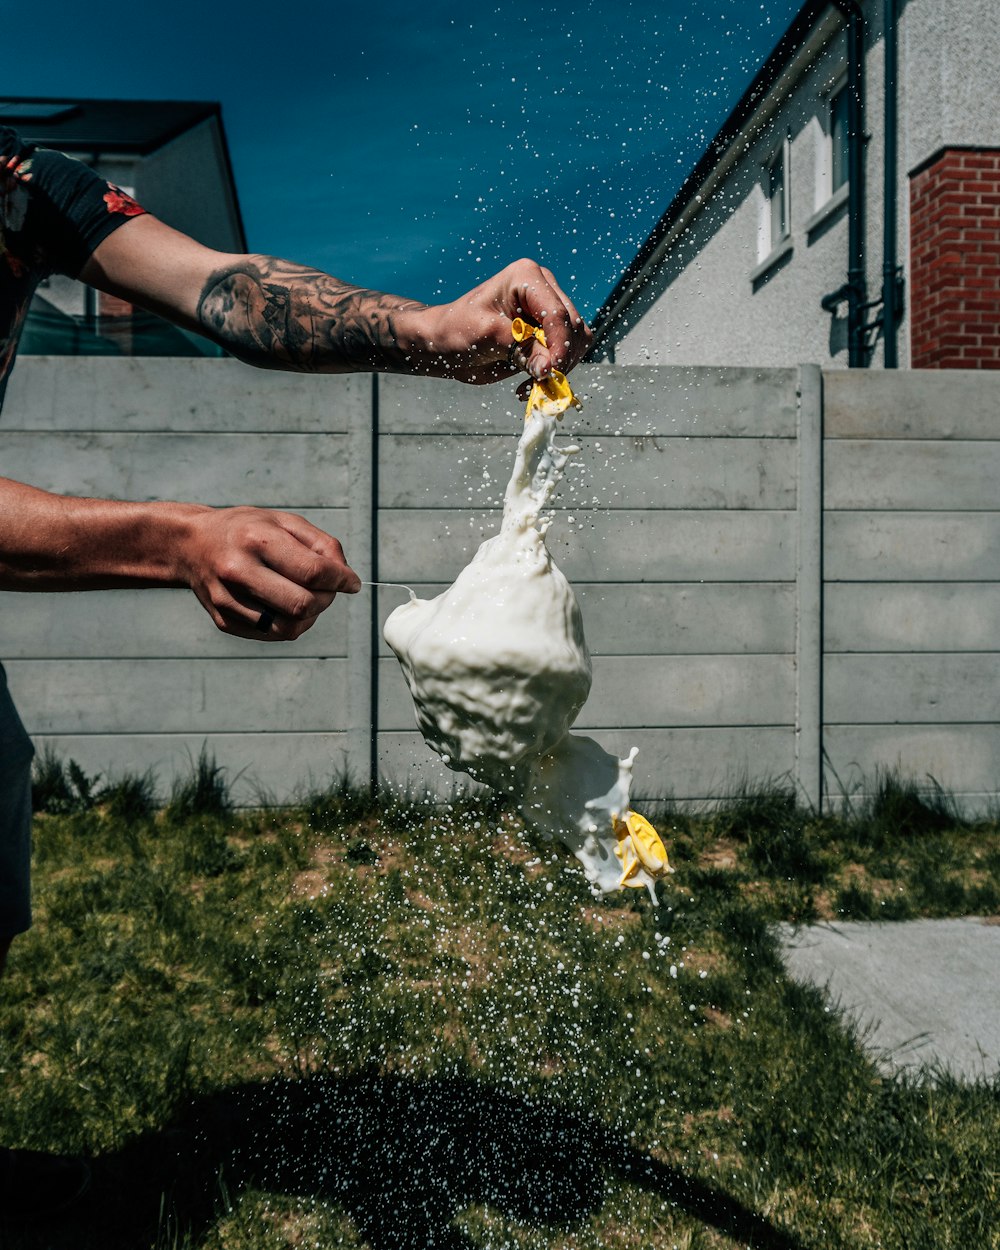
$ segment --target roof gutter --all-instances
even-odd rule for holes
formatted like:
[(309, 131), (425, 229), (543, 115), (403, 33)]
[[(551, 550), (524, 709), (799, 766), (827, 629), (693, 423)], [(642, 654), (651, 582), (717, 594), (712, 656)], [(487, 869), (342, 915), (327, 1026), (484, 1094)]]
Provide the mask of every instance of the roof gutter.
[(898, 368), (897, 330), (902, 311), (902, 279), (897, 256), (897, 163), (898, 118), (897, 97), (898, 46), (897, 35), (897, 0), (885, 0), (884, 13), (885, 98), (884, 103), (884, 222), (882, 299), (883, 303), (883, 363), (885, 368)]
[(820, 307), (831, 313), (841, 301), (846, 300), (848, 307), (848, 363), (851, 368), (867, 367), (869, 356), (865, 315), (868, 307), (864, 247), (866, 210), (864, 106), (864, 15), (858, 0), (832, 0), (833, 5), (846, 17), (848, 38), (848, 165), (849, 173), (848, 204), (848, 264), (846, 285), (823, 297)]

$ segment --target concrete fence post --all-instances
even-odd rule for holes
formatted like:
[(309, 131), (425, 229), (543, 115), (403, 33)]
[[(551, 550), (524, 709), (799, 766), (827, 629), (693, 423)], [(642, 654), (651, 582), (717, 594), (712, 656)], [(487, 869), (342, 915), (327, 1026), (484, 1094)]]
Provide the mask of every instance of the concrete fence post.
[(798, 458), (796, 595), (796, 778), (800, 793), (815, 809), (820, 810), (822, 798), (823, 526), (823, 413), (822, 374), (819, 365), (804, 364), (799, 367), (797, 436)]
[[(349, 710), (346, 756), (347, 769), (353, 784), (369, 787), (374, 784), (373, 761), (374, 757), (376, 692), (374, 686), (377, 663), (376, 629), (377, 625), (377, 590), (373, 587), (363, 587), (355, 601), (350, 604), (348, 618), (348, 670), (347, 691)], [(375, 531), (377, 478), (377, 375), (372, 374), (370, 403), (352, 405), (348, 434), (349, 446), (350, 486), (347, 502), (349, 509), (349, 538), (348, 557), (353, 568), (366, 580), (377, 580)]]

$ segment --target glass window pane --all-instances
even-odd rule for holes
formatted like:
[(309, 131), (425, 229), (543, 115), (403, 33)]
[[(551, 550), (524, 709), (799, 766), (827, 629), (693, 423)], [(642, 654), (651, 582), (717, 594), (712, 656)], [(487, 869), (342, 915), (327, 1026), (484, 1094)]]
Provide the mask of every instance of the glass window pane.
[(771, 243), (773, 247), (786, 236), (788, 224), (786, 218), (784, 184), (784, 163), (782, 151), (768, 168), (768, 191), (770, 202)]
[(848, 181), (849, 128), (848, 123), (848, 92), (845, 86), (832, 97), (830, 104), (831, 163), (831, 192), (835, 191)]

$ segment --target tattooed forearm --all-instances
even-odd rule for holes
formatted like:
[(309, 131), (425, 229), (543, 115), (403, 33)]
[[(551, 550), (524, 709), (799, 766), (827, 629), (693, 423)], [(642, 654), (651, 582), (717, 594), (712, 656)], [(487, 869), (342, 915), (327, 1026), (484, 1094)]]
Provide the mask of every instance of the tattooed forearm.
[(322, 272), (270, 257), (250, 256), (213, 273), (204, 287), (198, 305), (198, 319), (204, 332), (239, 359), (258, 366), (312, 372), (334, 372), (352, 370), (397, 370), (405, 368), (411, 345), (402, 340), (398, 316), (403, 310), (420, 309), (421, 304), (346, 284)]

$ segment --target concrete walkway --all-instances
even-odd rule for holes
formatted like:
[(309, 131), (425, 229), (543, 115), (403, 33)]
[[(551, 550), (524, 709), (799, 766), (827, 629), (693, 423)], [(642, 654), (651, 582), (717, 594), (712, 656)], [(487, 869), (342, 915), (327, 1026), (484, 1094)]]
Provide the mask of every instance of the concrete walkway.
[(899, 922), (847, 922), (796, 928), (782, 926), (780, 936), (786, 968), (794, 979), (826, 989), (829, 997), (857, 1026), (864, 1046), (876, 1054), (880, 1068), (889, 1073), (904, 1069), (943, 1069), (965, 1080), (1000, 1074), (1000, 923), (995, 919), (966, 918)]

